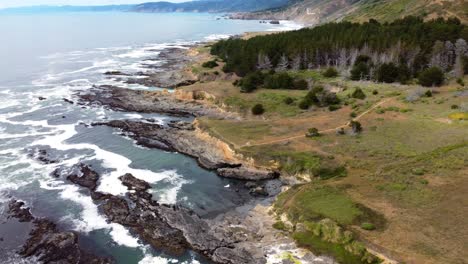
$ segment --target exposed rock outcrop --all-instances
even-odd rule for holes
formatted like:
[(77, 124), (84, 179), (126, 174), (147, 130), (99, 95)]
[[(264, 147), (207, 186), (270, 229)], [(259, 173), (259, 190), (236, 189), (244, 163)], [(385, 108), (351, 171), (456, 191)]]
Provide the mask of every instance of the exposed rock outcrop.
[[(125, 174), (119, 178), (129, 191), (126, 198), (111, 195), (99, 196), (103, 212), (110, 221), (124, 225), (139, 235), (142, 239), (156, 248), (175, 254), (180, 254), (189, 249), (194, 250), (218, 263), (227, 264), (254, 264), (266, 262), (260, 249), (246, 247), (237, 244), (238, 240), (237, 236), (233, 236), (228, 226), (217, 225), (217, 229), (211, 228), (212, 224), (201, 218), (192, 211), (178, 206), (161, 205), (152, 199), (152, 195), (147, 192), (150, 186), (147, 182), (139, 179), (130, 174)], [(91, 185), (80, 185), (89, 189), (95, 200), (94, 190)], [(80, 166), (86, 170), (90, 170), (89, 167)]]
[(99, 123), (93, 125), (105, 125), (123, 130), (139, 144), (151, 148), (157, 148), (169, 151), (176, 151), (187, 155), (196, 158), (199, 164), (204, 168), (217, 171), (219, 176), (244, 180), (263, 180), (276, 178), (280, 175), (276, 172), (258, 169), (243, 163), (236, 158), (233, 153), (227, 150), (228, 146), (222, 146), (219, 141), (201, 133), (195, 129), (191, 123), (177, 122), (173, 122), (166, 126), (134, 121), (128, 121), (114, 120), (109, 122)]
[(214, 106), (209, 106), (198, 101), (194, 100), (189, 101), (185, 100), (179, 100), (172, 94), (168, 92), (135, 90), (106, 85), (95, 87), (84, 93), (78, 95), (80, 98), (80, 104), (94, 104), (106, 106), (115, 111), (123, 111), (147, 113), (159, 113), (174, 116), (188, 117), (192, 116), (196, 117), (203, 116), (207, 116), (215, 118), (234, 118), (234, 115), (223, 112), (218, 108)]
[(80, 248), (78, 234), (70, 231), (60, 231), (54, 223), (49, 220), (35, 218), (30, 212), (29, 208), (24, 207), (24, 202), (13, 200), (9, 204), (9, 215), (16, 218), (21, 222), (33, 222), (33, 229), (30, 234), (28, 239), (19, 252), (20, 256), (27, 257), (36, 256), (43, 263), (78, 264), (109, 264), (114, 262), (109, 258), (96, 256)]

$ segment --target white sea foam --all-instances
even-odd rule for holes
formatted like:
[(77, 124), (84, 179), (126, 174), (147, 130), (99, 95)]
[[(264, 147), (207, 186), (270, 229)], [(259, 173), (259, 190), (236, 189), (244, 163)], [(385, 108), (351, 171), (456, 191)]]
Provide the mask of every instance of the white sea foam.
[(231, 35), (225, 34), (213, 34), (206, 36), (204, 39), (207, 41), (214, 41), (223, 39), (227, 39), (231, 37)]
[(184, 184), (190, 183), (189, 181), (185, 179), (182, 175), (178, 174), (175, 170), (171, 171), (166, 172), (169, 177), (168, 177), (163, 181), (166, 181), (170, 183), (171, 187), (166, 189), (162, 191), (160, 190), (157, 191), (157, 194), (159, 194), (159, 199), (157, 200), (164, 204), (173, 204), (177, 203), (177, 197), (180, 190)]
[(281, 20), (279, 25), (272, 28), (268, 29), (268, 31), (285, 31), (298, 30), (304, 27), (304, 25), (299, 24), (293, 21), (287, 20)]
[(76, 230), (86, 233), (95, 230), (104, 229), (108, 229), (112, 238), (117, 244), (133, 248), (139, 247), (140, 245), (137, 238), (133, 237), (126, 228), (119, 224), (113, 223), (108, 223), (104, 217), (99, 214), (97, 206), (89, 196), (81, 194), (78, 187), (70, 184), (63, 184), (63, 182), (49, 180), (47, 181), (40, 181), (41, 188), (52, 190), (61, 190), (60, 194), (61, 198), (72, 201), (78, 204), (82, 207), (81, 218), (73, 220)]

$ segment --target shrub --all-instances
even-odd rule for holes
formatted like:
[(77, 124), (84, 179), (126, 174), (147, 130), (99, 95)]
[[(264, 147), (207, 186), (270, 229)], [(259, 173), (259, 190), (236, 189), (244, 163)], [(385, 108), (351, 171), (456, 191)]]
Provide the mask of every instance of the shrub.
[(443, 84), (444, 78), (444, 74), (442, 70), (440, 68), (436, 67), (431, 67), (421, 72), (418, 77), (419, 83), (421, 85), (427, 87), (439, 86)]
[(341, 128), (337, 130), (336, 133), (338, 135), (344, 135), (345, 133), (345, 132), (344, 128)]
[(465, 86), (465, 84), (463, 80), (464, 79), (459, 78), (458, 77), (457, 82), (460, 86)]
[(285, 72), (281, 72), (281, 73), (270, 74), (266, 76), (265, 80), (264, 81), (264, 85), (266, 88), (273, 89), (290, 89), (294, 88), (294, 80), (289, 74)]
[(313, 104), (308, 100), (306, 99), (302, 99), (299, 103), (298, 105), (300, 109), (306, 110), (310, 108), (309, 107)]
[(253, 115), (262, 115), (265, 111), (265, 110), (262, 104), (257, 104), (252, 107), (251, 111)]
[(350, 122), (349, 126), (351, 127), (353, 134), (360, 134), (358, 133), (362, 132), (362, 126), (358, 121), (354, 121), (354, 120)]
[(427, 90), (424, 94), (426, 97), (432, 97), (432, 91), (431, 90)]
[(306, 132), (306, 137), (319, 137), (320, 135), (319, 130), (316, 128), (309, 128), (307, 134)]
[(290, 105), (294, 102), (294, 99), (290, 97), (286, 97), (283, 101), (285, 104)]
[(330, 67), (328, 68), (323, 72), (323, 76), (327, 78), (333, 78), (338, 76), (338, 72), (334, 67)]
[(293, 88), (297, 90), (307, 90), (308, 88), (308, 82), (306, 80), (302, 79), (298, 79), (293, 82)]
[(356, 80), (354, 81), (362, 80), (366, 80), (368, 79), (370, 70), (368, 65), (366, 63), (362, 62), (353, 66), (353, 67), (351, 70), (351, 80)]
[(366, 223), (362, 223), (361, 226), (362, 229), (372, 231), (370, 230), (374, 230), (376, 229), (375, 225), (371, 223), (365, 222)]
[(202, 64), (202, 67), (207, 68), (214, 68), (218, 66), (218, 63), (214, 60), (210, 60), (212, 61), (208, 61)]
[(352, 98), (360, 99), (362, 100), (366, 98), (366, 96), (364, 92), (360, 88), (356, 88), (354, 92), (351, 95)]
[(454, 104), (454, 105), (451, 106), (451, 109), (455, 109), (453, 110), (458, 109), (459, 109), (459, 106)]
[(273, 227), (274, 228), (278, 230), (286, 231), (287, 229), (287, 228), (284, 222), (282, 221), (278, 221), (276, 222), (272, 225)]
[(350, 117), (354, 118), (357, 117), (357, 113), (355, 112), (351, 112), (350, 115)]
[(399, 69), (395, 64), (391, 63), (385, 63), (381, 65), (377, 68), (376, 74), (376, 78), (378, 82), (391, 83), (395, 82), (398, 80), (399, 74)]
[(328, 110), (331, 111), (335, 111), (341, 108), (341, 106), (339, 105), (329, 105)]
[(374, 95), (378, 95), (378, 91), (377, 90), (373, 90), (372, 94)]
[(246, 93), (251, 92), (257, 88), (259, 86), (263, 84), (264, 78), (263, 74), (259, 71), (251, 73), (250, 73), (245, 76), (239, 83), (241, 87), (241, 92), (245, 92)]

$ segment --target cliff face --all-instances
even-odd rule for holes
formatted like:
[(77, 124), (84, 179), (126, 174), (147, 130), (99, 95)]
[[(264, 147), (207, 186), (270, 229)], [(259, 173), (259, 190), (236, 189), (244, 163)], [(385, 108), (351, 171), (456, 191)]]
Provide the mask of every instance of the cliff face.
[(360, 22), (367, 21), (372, 18), (385, 22), (411, 15), (424, 16), (428, 19), (439, 17), (458, 17), (463, 23), (468, 23), (468, 1), (462, 0), (333, 0), (329, 1), (325, 0), (298, 0), (290, 2), (289, 6), (259, 12), (234, 14), (232, 17), (242, 19), (278, 19), (293, 20), (308, 25), (314, 25), (334, 21), (346, 20)]

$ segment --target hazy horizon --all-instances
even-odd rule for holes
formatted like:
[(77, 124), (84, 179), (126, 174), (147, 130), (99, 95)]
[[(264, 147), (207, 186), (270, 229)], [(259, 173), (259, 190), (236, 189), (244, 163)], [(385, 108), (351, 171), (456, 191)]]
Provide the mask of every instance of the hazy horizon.
[[(21, 7), (44, 6), (92, 6), (115, 5), (138, 4), (148, 2), (162, 2), (157, 0), (122, 0), (25, 0), (20, 2), (16, 0), (8, 0), (0, 2), (0, 9)], [(164, 2), (172, 2), (176, 3), (192, 1), (193, 0), (164, 0)]]

